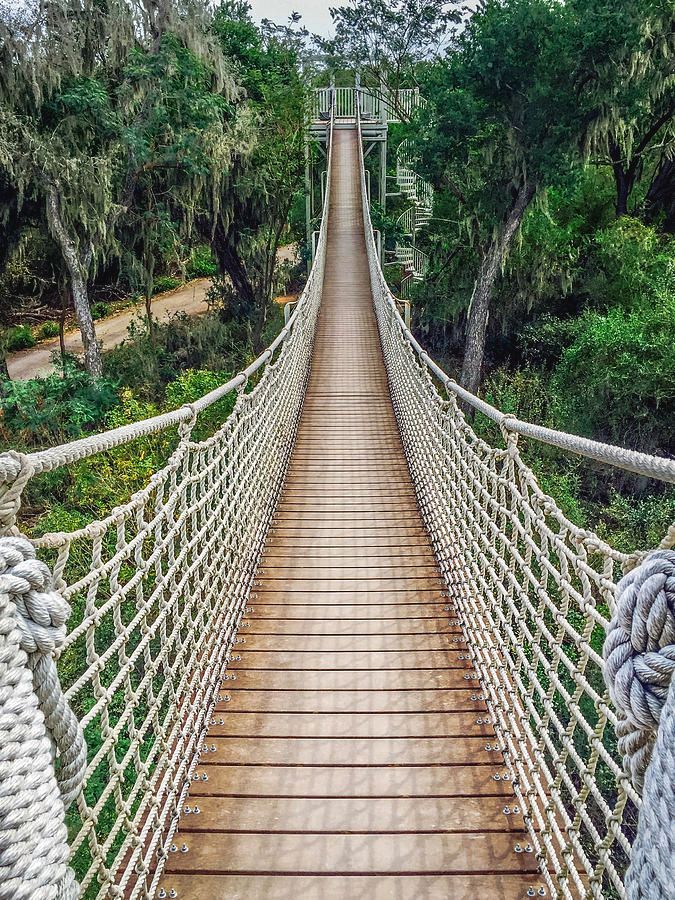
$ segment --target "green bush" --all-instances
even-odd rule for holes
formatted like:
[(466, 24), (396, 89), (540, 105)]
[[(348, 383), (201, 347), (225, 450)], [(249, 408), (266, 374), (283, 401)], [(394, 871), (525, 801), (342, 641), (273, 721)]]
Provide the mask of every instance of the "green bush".
[(39, 339), (47, 339), (55, 337), (59, 335), (60, 331), (59, 323), (54, 321), (46, 321), (39, 326), (38, 333)]
[(107, 303), (100, 301), (96, 301), (91, 306), (91, 315), (94, 320), (99, 320), (108, 317), (111, 312), (111, 307)]
[(209, 278), (215, 276), (218, 271), (217, 265), (211, 249), (208, 245), (201, 245), (193, 249), (193, 250), (187, 265), (186, 270), (189, 277), (194, 278), (204, 277)]
[(21, 325), (10, 328), (7, 333), (6, 340), (6, 346), (8, 351), (12, 352), (31, 348), (36, 345), (36, 341), (30, 329), (27, 325)]
[(159, 276), (154, 279), (153, 292), (153, 296), (162, 293), (173, 290), (180, 286), (182, 283), (181, 279), (171, 276)]
[(104, 379), (94, 379), (70, 362), (62, 373), (23, 381), (13, 381), (6, 379), (0, 380), (0, 435), (7, 446), (34, 449), (59, 443), (66, 440), (78, 438), (103, 426), (106, 416), (118, 402), (115, 386), (111, 381)]
[(566, 430), (649, 452), (671, 453), (675, 448), (675, 437), (672, 426), (675, 416), (675, 294), (658, 304), (647, 302), (629, 311), (614, 309), (603, 315), (590, 312), (581, 318), (576, 339), (564, 353), (553, 375), (551, 386), (556, 399), (559, 420)]
[(128, 340), (104, 355), (104, 373), (109, 378), (132, 388), (137, 396), (162, 403), (166, 386), (182, 372), (190, 369), (217, 372), (240, 370), (249, 358), (246, 342), (241, 340), (230, 323), (224, 323), (217, 312), (211, 312), (202, 316), (192, 317), (179, 313), (162, 322), (156, 322), (152, 337), (145, 323), (132, 323)]
[(535, 321), (525, 326), (520, 335), (518, 341), (524, 361), (529, 365), (546, 369), (554, 367), (560, 360), (565, 350), (573, 343), (579, 328), (578, 319), (560, 319), (546, 313)]

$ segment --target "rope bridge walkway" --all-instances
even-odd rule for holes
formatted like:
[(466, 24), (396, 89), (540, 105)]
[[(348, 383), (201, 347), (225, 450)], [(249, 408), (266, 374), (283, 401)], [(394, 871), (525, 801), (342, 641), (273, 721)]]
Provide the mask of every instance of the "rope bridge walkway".
[[(325, 207), (314, 267), (296, 310), (271, 348), (229, 384), (172, 413), (39, 453), (0, 456), (0, 828), (0, 899), (95, 898), (375, 898), (666, 898), (675, 873), (675, 527), (656, 552), (625, 555), (569, 522), (520, 458), (519, 435), (655, 478), (675, 482), (675, 462), (583, 440), (505, 416), (447, 379), (407, 329), (382, 276), (369, 218), (357, 91), (352, 118), (329, 115), (329, 159)], [(31, 478), (171, 427), (179, 430), (177, 450), (143, 490), (101, 522), (28, 541), (16, 526), (23, 490)], [(213, 437), (199, 442), (192, 432), (199, 415), (234, 390), (235, 409)], [(459, 405), (475, 407), (501, 426), (506, 446), (495, 449), (475, 435)]]

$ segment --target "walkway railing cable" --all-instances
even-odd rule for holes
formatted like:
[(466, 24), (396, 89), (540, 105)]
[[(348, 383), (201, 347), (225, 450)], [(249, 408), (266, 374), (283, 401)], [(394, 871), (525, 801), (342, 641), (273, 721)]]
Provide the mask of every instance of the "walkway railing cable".
[[(171, 841), (199, 756), (210, 751), (204, 739), (237, 641), (236, 634), (285, 475), (305, 392), (324, 275), (331, 166), (329, 161), (325, 207), (314, 267), (293, 316), (269, 349), (234, 379), (196, 402), (166, 414), (45, 451), (0, 456), (0, 523), (6, 535), (17, 535), (16, 518), (23, 490), (29, 478), (167, 429), (179, 428), (179, 445), (164, 468), (153, 475), (148, 485), (106, 518), (67, 533), (52, 533), (30, 542), (19, 536), (0, 537), (0, 899), (10, 900), (88, 897), (152, 898), (168, 854), (180, 851)], [(238, 393), (233, 412), (212, 438), (196, 442), (191, 433), (200, 413), (234, 391)], [(36, 549), (51, 561), (51, 570), (36, 558)], [(332, 149), (334, 99), (327, 143)], [(247, 391), (251, 376), (263, 371), (256, 385)]]
[[(182, 849), (171, 842), (199, 756), (211, 752), (204, 738), (241, 637), (235, 637), (286, 472), (306, 387), (323, 282), (332, 166), (329, 159), (326, 199), (315, 264), (294, 315), (269, 350), (227, 385), (175, 412), (46, 451), (0, 456), (0, 640), (0, 899), (153, 897), (167, 856)], [(552, 897), (669, 897), (675, 876), (675, 553), (675, 526), (656, 553), (628, 555), (615, 550), (593, 533), (574, 526), (542, 490), (518, 451), (519, 435), (665, 481), (675, 482), (675, 462), (616, 448), (520, 421), (465, 392), (433, 363), (401, 319), (380, 267), (369, 216), (363, 157), (360, 165), (365, 233), (375, 306), (393, 403), (418, 498), (476, 670), (465, 675), (488, 705), (497, 738), (484, 746), (496, 780), (512, 782), (530, 839), (513, 852), (535, 853)], [(169, 428), (179, 428), (179, 447), (147, 486), (101, 521), (27, 542), (15, 526), (23, 489), (31, 477)], [(235, 409), (214, 436), (196, 442), (192, 431), (199, 413), (236, 389)], [(500, 425), (506, 447), (492, 448), (468, 425), (459, 404), (467, 404)], [(333, 97), (329, 126), (331, 149), (335, 106)], [(260, 370), (260, 380), (248, 391), (249, 379)]]
[[(505, 414), (460, 387), (433, 362), (404, 323), (380, 267), (367, 201), (363, 145), (360, 141), (363, 213), (374, 300), (393, 402), (418, 499), (462, 627), (470, 655), (479, 674), (475, 693), (488, 704), (498, 740), (484, 748), (494, 761), (494, 780), (512, 780), (531, 840), (514, 851), (535, 852), (552, 897), (597, 897), (664, 898), (672, 895), (675, 874), (675, 654), (675, 525), (657, 553), (626, 555), (615, 550), (593, 533), (575, 526), (543, 491), (519, 453), (518, 438), (522, 435), (598, 461), (672, 483), (675, 479), (675, 461), (630, 451), (531, 424)], [(500, 425), (506, 448), (492, 448), (471, 429), (459, 405), (464, 403)], [(646, 769), (645, 804), (639, 797)], [(635, 864), (627, 871), (635, 843)], [(623, 572), (631, 572), (615, 587)]]

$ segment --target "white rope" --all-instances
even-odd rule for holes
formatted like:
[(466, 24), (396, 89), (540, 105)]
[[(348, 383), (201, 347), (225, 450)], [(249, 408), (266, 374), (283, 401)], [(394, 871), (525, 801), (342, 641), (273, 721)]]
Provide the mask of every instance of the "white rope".
[(632, 900), (669, 900), (673, 897), (675, 881), (675, 683), (671, 682), (671, 686), (661, 712), (661, 721), (651, 762), (646, 773), (638, 834), (632, 850), (631, 863), (626, 879), (627, 896)]
[[(81, 786), (86, 753), (82, 733), (78, 723), (65, 703), (55, 670), (53, 654), (65, 641), (65, 626), (70, 610), (67, 603), (51, 588), (51, 576), (46, 566), (37, 560), (32, 545), (21, 538), (0, 538), (0, 899), (5, 900), (73, 900), (80, 895), (72, 873), (67, 867), (68, 851), (64, 812)], [(53, 767), (54, 753), (61, 777), (58, 782)]]
[(624, 759), (624, 764), (638, 790), (642, 787), (675, 669), (675, 553), (671, 551), (657, 551), (648, 555), (640, 565), (622, 579), (617, 588), (616, 606), (603, 651), (606, 664), (605, 675), (611, 699), (621, 715), (619, 749)]
[[(10, 561), (1, 581), (6, 609), (0, 624), (12, 647), (0, 680), (0, 864), (9, 868), (0, 888), (0, 900), (89, 897), (134, 899), (153, 897), (172, 843), (172, 837), (204, 742), (287, 468), (306, 388), (325, 268), (327, 223), (325, 209), (315, 263), (295, 313), (270, 347), (242, 373), (207, 396), (172, 413), (35, 454), (0, 456), (0, 528), (13, 532), (22, 490), (30, 477), (170, 427), (179, 427), (179, 444), (164, 468), (153, 474), (148, 484), (104, 519), (70, 532), (47, 534), (30, 544), (18, 537), (0, 538), (0, 573), (4, 553)], [(238, 393), (233, 411), (213, 437), (198, 443), (191, 438), (197, 415), (233, 390)], [(57, 590), (52, 589), (50, 569), (35, 559), (35, 549), (49, 555)], [(68, 847), (62, 810), (71, 800)], [(65, 624), (72, 605), (74, 623), (67, 635)], [(249, 391), (250, 378), (261, 370), (261, 376)], [(332, 184), (329, 165), (326, 205)], [(87, 760), (83, 731), (90, 745)]]
[(675, 880), (675, 687), (673, 676), (675, 669), (675, 552), (660, 550), (647, 555), (638, 567), (625, 576), (618, 585), (616, 606), (604, 648), (606, 664), (605, 676), (612, 700), (619, 711), (621, 721), (617, 729), (619, 748), (626, 769), (643, 798), (638, 830), (626, 879), (627, 896), (632, 900), (662, 900), (672, 897)]
[[(517, 445), (520, 433), (620, 466), (670, 478), (675, 476), (673, 461), (647, 457), (529, 425), (503, 413), (454, 384), (428, 356), (406, 327), (380, 270), (366, 198), (364, 168), (362, 164), (363, 213), (375, 308), (395, 412), (422, 514), (448, 587), (448, 594), (476, 673), (476, 699), (487, 704), (497, 738), (485, 745), (497, 780), (508, 779), (513, 787), (549, 896), (568, 899), (626, 897), (625, 877), (641, 800), (625, 774), (616, 746), (619, 720), (605, 688), (602, 647), (619, 575), (637, 561), (567, 520), (552, 498), (542, 492), (532, 471), (524, 464)], [(465, 402), (499, 424), (507, 442), (504, 450), (492, 447), (478, 437), (462, 415), (458, 401)]]

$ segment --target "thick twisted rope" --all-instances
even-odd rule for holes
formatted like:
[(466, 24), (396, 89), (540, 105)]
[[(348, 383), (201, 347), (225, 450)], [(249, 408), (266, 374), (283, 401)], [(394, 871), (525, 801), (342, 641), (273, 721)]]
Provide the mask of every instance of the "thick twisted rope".
[(675, 876), (675, 686), (672, 681), (675, 668), (675, 551), (659, 550), (646, 556), (640, 565), (622, 579), (618, 586), (616, 609), (605, 643), (606, 679), (612, 699), (620, 713), (619, 746), (626, 767), (637, 789), (644, 794), (637, 834), (631, 856), (631, 865), (626, 877), (627, 896), (632, 900), (664, 900), (673, 896), (673, 880)]
[(617, 588), (616, 609), (605, 640), (604, 655), (606, 664), (605, 675), (611, 698), (620, 714), (619, 748), (626, 769), (638, 790), (642, 788), (675, 668), (675, 552), (659, 550), (649, 554), (639, 566), (623, 578)]
[(675, 685), (671, 684), (661, 715), (661, 724), (657, 734), (651, 763), (647, 770), (644, 782), (643, 800), (637, 837), (632, 849), (631, 864), (626, 877), (626, 888), (628, 900), (670, 900), (673, 896), (673, 885), (675, 877)]
[[(0, 538), (0, 900), (73, 900), (80, 894), (72, 872), (67, 868), (68, 850), (64, 812), (81, 785), (86, 767), (86, 748), (80, 727), (64, 700), (56, 672), (53, 653), (65, 640), (65, 626), (70, 610), (64, 599), (51, 589), (51, 576), (46, 566), (36, 559), (32, 544), (21, 538)], [(53, 767), (55, 756), (59, 776)]]

